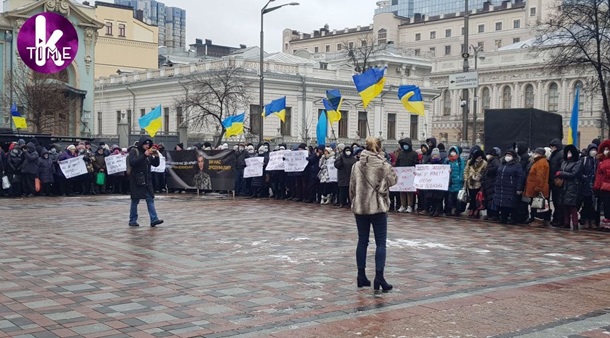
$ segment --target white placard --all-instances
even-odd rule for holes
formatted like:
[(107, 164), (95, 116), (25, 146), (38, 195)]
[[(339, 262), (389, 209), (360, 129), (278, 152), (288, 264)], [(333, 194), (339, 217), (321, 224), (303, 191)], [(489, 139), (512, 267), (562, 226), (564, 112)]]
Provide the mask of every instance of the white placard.
[(88, 173), (87, 168), (83, 159), (83, 156), (80, 156), (58, 162), (59, 165), (65, 177), (68, 179), (86, 174)]
[(166, 160), (164, 156), (160, 153), (159, 154), (159, 162), (160, 162), (159, 166), (151, 166), (151, 172), (160, 173), (164, 173), (166, 169)]
[(327, 182), (337, 182), (338, 180), (338, 169), (334, 167), (335, 159), (333, 158), (329, 158), (326, 163), (328, 173), (329, 177), (329, 181)]
[(415, 192), (416, 190), (414, 185), (415, 173), (416, 167), (395, 167), (393, 169), (396, 174), (398, 178), (397, 184), (393, 186), (388, 189), (392, 192)]
[(285, 167), (284, 162), (284, 157), (286, 153), (290, 153), (290, 150), (283, 150), (279, 151), (276, 151), (269, 153), (269, 160), (268, 164), (266, 168), (267, 171), (278, 171), (276, 170), (284, 171)]
[(450, 178), (450, 165), (417, 165), (416, 167), (414, 183), (415, 188), (423, 190), (437, 190), (448, 191)]
[(118, 173), (125, 172), (127, 168), (127, 160), (126, 162), (127, 157), (126, 155), (118, 154), (119, 155), (115, 155), (107, 156), (105, 159), (107, 174), (110, 175), (116, 174)]
[(248, 178), (259, 177), (263, 176), (264, 157), (251, 157), (253, 158), (249, 158), (245, 159), (246, 164), (246, 168), (244, 170), (244, 178)]
[(291, 151), (285, 154), (284, 158), (285, 158), (284, 164), (285, 166), (285, 172), (300, 172), (304, 171), (308, 163), (307, 159), (308, 155), (308, 150), (298, 150), (296, 151)]

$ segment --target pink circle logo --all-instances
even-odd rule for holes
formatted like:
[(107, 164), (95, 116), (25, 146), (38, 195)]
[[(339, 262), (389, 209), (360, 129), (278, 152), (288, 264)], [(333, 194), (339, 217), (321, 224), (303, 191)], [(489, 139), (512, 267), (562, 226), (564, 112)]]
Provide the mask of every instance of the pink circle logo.
[(17, 47), (20, 57), (27, 66), (37, 72), (49, 74), (57, 73), (65, 69), (75, 60), (78, 50), (78, 36), (75, 28), (71, 22), (66, 18), (56, 13), (50, 12), (44, 12), (31, 17), (23, 25), (18, 34)]

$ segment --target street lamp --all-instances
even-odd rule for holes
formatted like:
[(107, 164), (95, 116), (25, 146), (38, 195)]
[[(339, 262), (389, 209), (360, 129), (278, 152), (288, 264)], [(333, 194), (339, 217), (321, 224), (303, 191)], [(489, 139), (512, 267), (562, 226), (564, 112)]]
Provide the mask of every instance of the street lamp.
[[(13, 46), (13, 36), (12, 31), (5, 31), (5, 42), (9, 43), (10, 45), (10, 64), (9, 62), (10, 67), (9, 88), (9, 112), (11, 108), (12, 110), (13, 100), (13, 78), (14, 74), (13, 67), (13, 53), (14, 55)], [(13, 120), (11, 115), (9, 115), (9, 124), (11, 131), (13, 127)]]
[(267, 4), (261, 9), (261, 18), (260, 41), (260, 61), (260, 69), (259, 100), (260, 114), (259, 118), (260, 124), (259, 143), (262, 144), (263, 142), (263, 129), (264, 131), (263, 122), (264, 119), (262, 114), (264, 105), (264, 74), (263, 76), (264, 68), (264, 37), (263, 22), (264, 14), (271, 12), (285, 6), (295, 6), (300, 4), (297, 2), (293, 2), (281, 5), (268, 8), (269, 4), (276, 0), (268, 0)]
[[(473, 107), (473, 145), (476, 144), (477, 136), (477, 113), (478, 91), (478, 86), (474, 88)], [(478, 66), (478, 59), (484, 60), (486, 55), (482, 54), (483, 48), (479, 46), (470, 45), (474, 52), (474, 69), (476, 73)]]
[[(464, 21), (464, 41), (462, 53), (463, 63), (463, 72), (466, 73), (469, 71), (469, 64), (468, 60), (469, 56), (468, 50), (469, 42), (468, 44), (469, 32), (469, 1), (465, 0)], [(463, 89), (462, 94), (462, 100), (467, 104), (463, 104), (462, 129), (462, 140), (463, 144), (468, 143), (468, 103), (469, 89)]]

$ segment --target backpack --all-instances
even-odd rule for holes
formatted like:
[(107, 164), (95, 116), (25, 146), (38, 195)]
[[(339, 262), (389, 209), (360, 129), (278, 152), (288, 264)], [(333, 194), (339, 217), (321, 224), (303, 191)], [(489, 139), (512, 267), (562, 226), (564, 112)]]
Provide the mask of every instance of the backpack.
[[(131, 176), (132, 168), (130, 164), (130, 156), (128, 153), (128, 156), (126, 158), (127, 163), (126, 170), (126, 174)], [(138, 148), (134, 148), (136, 152), (136, 156), (139, 157), (139, 152)]]

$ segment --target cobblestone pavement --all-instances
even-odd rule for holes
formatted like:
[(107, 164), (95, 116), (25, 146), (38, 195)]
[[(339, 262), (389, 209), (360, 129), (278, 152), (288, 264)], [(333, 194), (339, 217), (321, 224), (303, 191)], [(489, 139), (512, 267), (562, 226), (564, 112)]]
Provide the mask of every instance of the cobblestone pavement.
[[(78, 198), (0, 200), (0, 336), (21, 337), (165, 337), (221, 337), (225, 336), (266, 337), (513, 337), (609, 337), (610, 325), (610, 235), (588, 231), (574, 232), (473, 222), (466, 219), (431, 218), (407, 214), (390, 214), (386, 277), (396, 288), (388, 294), (375, 294), (371, 288), (356, 289), (355, 244), (357, 235), (350, 210), (310, 204), (264, 200), (235, 200), (211, 196), (174, 195), (157, 197), (157, 209), (166, 224), (150, 229), (143, 202), (139, 229), (126, 226), (130, 200), (125, 196), (105, 196)], [(374, 277), (373, 243), (369, 248), (369, 278)]]

